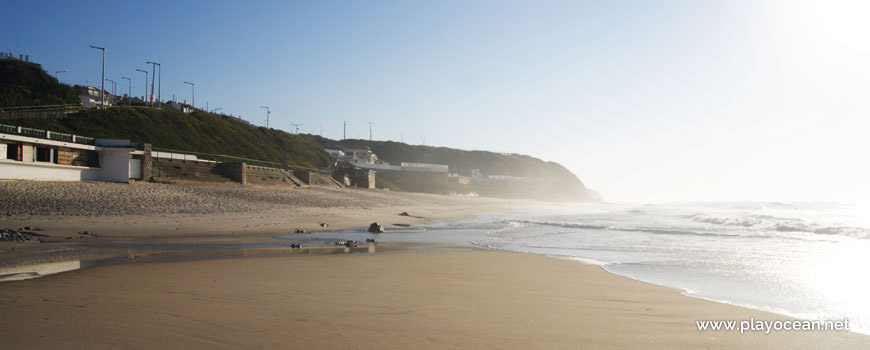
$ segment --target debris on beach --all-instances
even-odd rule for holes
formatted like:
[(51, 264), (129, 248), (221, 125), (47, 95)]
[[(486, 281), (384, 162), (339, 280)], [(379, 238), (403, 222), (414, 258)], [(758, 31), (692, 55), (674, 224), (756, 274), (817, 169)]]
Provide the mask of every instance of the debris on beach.
[(348, 247), (355, 248), (353, 247), (358, 247), (359, 243), (359, 242), (352, 240), (348, 240), (344, 242), (338, 241), (334, 242), (334, 245), (340, 246), (342, 245)]
[(369, 226), (368, 231), (370, 233), (382, 233), (386, 232), (385, 228), (383, 226), (376, 222), (374, 222)]
[(399, 214), (401, 216), (406, 216), (410, 217), (411, 215), (406, 211)]
[(101, 234), (96, 233), (92, 233), (88, 231), (82, 231), (76, 233), (82, 238), (85, 236), (89, 236), (97, 238), (101, 237)]
[(321, 223), (320, 226), (321, 227), (326, 228), (324, 227), (328, 227), (328, 224), (326, 223)]
[(302, 247), (302, 245), (300, 244), (291, 244), (291, 249), (298, 249)]
[[(24, 242), (33, 240), (34, 237), (43, 236), (45, 235), (39, 235), (23, 230), (0, 229), (0, 242)], [(42, 242), (41, 240), (38, 241)]]
[(298, 229), (294, 231), (298, 234), (305, 233), (305, 230), (301, 229)]

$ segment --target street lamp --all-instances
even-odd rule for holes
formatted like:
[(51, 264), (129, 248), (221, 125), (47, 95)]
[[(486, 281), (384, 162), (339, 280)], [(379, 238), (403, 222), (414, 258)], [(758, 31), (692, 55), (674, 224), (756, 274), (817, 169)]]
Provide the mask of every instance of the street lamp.
[(219, 110), (222, 110), (222, 106), (221, 108), (217, 108), (212, 111), (212, 113), (216, 114)]
[(268, 106), (262, 106), (259, 108), (263, 108), (266, 109), (267, 113), (266, 118), (266, 128), (270, 127), (269, 126), (269, 120), (270, 110)]
[(66, 73), (66, 71), (64, 70), (57, 70), (59, 71), (55, 71), (56, 79), (59, 79), (59, 73)]
[(148, 73), (146, 70), (136, 69), (136, 71), (145, 73), (145, 85), (143, 99), (143, 102), (146, 102), (146, 106), (148, 102), (144, 101), (148, 94)]
[(116, 95), (115, 90), (115, 81), (114, 81), (110, 79), (106, 79), (104, 80), (108, 81), (112, 83), (113, 90), (112, 95)]
[(128, 77), (122, 77), (122, 79), (124, 79), (128, 80), (128, 99), (131, 98), (132, 98), (131, 90), (132, 86), (132, 79)]
[(90, 48), (98, 49), (102, 51), (102, 62), (101, 85), (101, 89), (100, 93), (101, 99), (101, 105), (105, 107), (105, 98), (104, 94), (105, 88), (104, 89), (105, 69), (105, 57), (106, 49), (103, 47), (98, 47), (90, 44)]
[(195, 83), (185, 81), (184, 83), (187, 84), (191, 85), (192, 89), (192, 101), (191, 106), (195, 108)]
[(152, 94), (153, 96), (154, 80), (154, 72), (155, 66), (157, 67), (158, 79), (158, 96), (157, 100), (158, 104), (158, 108), (160, 107), (161, 103), (161, 97), (160, 93), (161, 91), (160, 84), (162, 81), (162, 73), (161, 75), (162, 68), (160, 63), (152, 62), (149, 61), (145, 63), (148, 64), (152, 64), (152, 81), (151, 88)]

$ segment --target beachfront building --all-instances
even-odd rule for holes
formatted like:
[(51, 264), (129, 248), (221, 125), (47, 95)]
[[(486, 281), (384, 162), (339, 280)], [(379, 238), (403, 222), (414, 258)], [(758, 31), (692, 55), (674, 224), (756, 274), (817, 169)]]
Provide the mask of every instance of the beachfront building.
[(184, 113), (188, 114), (192, 112), (193, 108), (185, 102), (179, 103), (178, 101), (174, 100), (168, 103), (170, 106)]
[[(78, 93), (81, 105), (85, 108), (90, 108), (100, 106), (101, 100), (100, 91), (100, 87), (88, 86), (86, 87), (81, 87), (78, 89)], [(106, 105), (112, 105), (112, 100), (111, 95), (105, 92)]]
[(341, 147), (344, 154), (342, 157), (338, 158), (339, 161), (346, 161), (352, 163), (356, 165), (361, 164), (378, 164), (378, 158), (376, 154), (372, 152), (370, 148), (366, 146), (350, 146), (346, 147)]
[(329, 155), (338, 160), (342, 159), (345, 155), (345, 154), (342, 150), (334, 149), (324, 149)]
[(0, 125), (0, 179), (69, 181), (92, 180), (96, 181), (127, 182), (131, 179), (138, 179), (142, 178), (141, 161), (145, 153), (137, 149), (127, 140), (95, 139), (76, 135), (5, 125)]

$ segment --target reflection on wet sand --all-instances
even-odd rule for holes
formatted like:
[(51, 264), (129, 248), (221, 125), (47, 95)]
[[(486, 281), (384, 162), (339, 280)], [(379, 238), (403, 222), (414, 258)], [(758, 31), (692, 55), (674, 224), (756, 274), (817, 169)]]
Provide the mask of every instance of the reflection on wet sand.
[(68, 260), (66, 261), (61, 261), (20, 266), (0, 267), (0, 282), (23, 280), (35, 278), (57, 273), (75, 270), (84, 266), (81, 260)]

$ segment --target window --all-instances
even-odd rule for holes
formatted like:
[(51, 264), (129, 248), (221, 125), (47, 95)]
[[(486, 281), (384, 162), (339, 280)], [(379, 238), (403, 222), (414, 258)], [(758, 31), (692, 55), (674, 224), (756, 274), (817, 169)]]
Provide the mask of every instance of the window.
[(53, 162), (53, 149), (46, 147), (35, 147), (35, 161), (40, 162)]
[(7, 144), (6, 151), (6, 159), (13, 160), (19, 160), (19, 144), (15, 143), (16, 144)]

